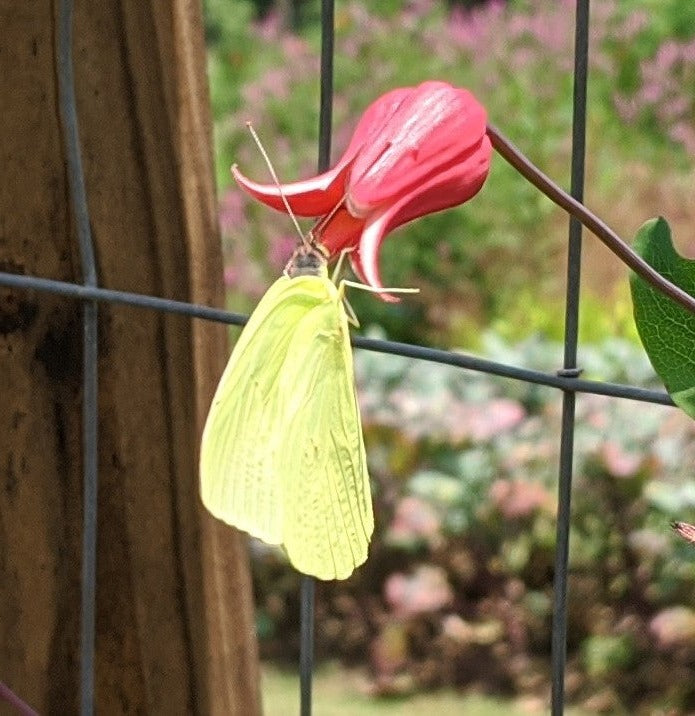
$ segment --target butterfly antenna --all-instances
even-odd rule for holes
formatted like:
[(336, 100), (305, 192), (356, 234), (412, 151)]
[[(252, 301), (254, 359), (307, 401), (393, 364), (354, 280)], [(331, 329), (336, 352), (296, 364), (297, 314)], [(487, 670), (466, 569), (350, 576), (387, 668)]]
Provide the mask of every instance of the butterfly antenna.
[(312, 233), (319, 233), (328, 223), (334, 216), (337, 212), (344, 204), (346, 200), (347, 196), (347, 191), (340, 200), (340, 201), (336, 203), (329, 213), (322, 217), (315, 225), (312, 229)]
[(271, 161), (258, 136), (250, 121), (246, 123), (247, 127), (253, 138), (260, 152), (264, 159), (282, 200), (288, 214), (291, 218), (300, 237), (302, 244), (306, 245), (309, 243), (301, 229), (294, 213), (289, 203), (280, 183)]

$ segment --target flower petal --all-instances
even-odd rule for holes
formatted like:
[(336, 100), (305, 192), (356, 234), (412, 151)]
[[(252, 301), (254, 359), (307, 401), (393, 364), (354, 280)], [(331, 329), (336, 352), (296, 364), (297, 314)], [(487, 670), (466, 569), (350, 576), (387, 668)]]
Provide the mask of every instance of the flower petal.
[(279, 187), (274, 184), (263, 184), (252, 181), (240, 172), (236, 165), (232, 166), (232, 173), (239, 186), (250, 195), (276, 210), (287, 212), (282, 198), (283, 193), (286, 198), (293, 212), (300, 216), (317, 216), (328, 213), (337, 204), (342, 201), (344, 194), (344, 179), (349, 168), (346, 164), (339, 165), (330, 170), (307, 180), (284, 184)]
[(349, 214), (343, 206), (323, 226), (320, 222), (312, 232), (315, 238), (327, 249), (331, 258), (337, 255), (345, 249), (356, 249), (365, 223), (364, 219), (357, 219)]
[[(383, 288), (378, 267), (378, 255), (380, 246), (389, 232), (415, 218), (460, 204), (475, 195), (483, 185), (488, 173), (491, 145), (488, 137), (484, 136), (480, 144), (471, 154), (469, 160), (461, 163), (440, 174), (436, 174), (423, 185), (412, 190), (393, 205), (376, 211), (367, 219), (358, 244), (357, 251), (351, 254), (351, 262), (356, 274), (367, 284), (376, 288)], [(399, 301), (396, 297), (386, 293), (378, 293), (383, 300), (392, 302)]]
[[(386, 208), (383, 212), (376, 212), (368, 219), (361, 235), (357, 250), (350, 255), (351, 263), (356, 274), (366, 284), (374, 288), (383, 288), (378, 265), (378, 255), (380, 246), (389, 230), (394, 226), (393, 221), (398, 211), (398, 205)], [(379, 297), (386, 302), (396, 302), (400, 300), (396, 296), (383, 292), (378, 292)]]
[(485, 136), (487, 119), (485, 110), (470, 92), (442, 82), (429, 81), (422, 84), (410, 91), (372, 140), (366, 142), (352, 164), (347, 182), (348, 190), (348, 208), (354, 216), (365, 216), (376, 207), (397, 200), (436, 174), (445, 170), (462, 160)]
[(488, 175), (493, 145), (485, 134), (479, 144), (470, 151), (469, 155), (450, 168), (435, 175), (414, 189), (399, 202), (398, 215), (390, 226), (389, 231), (413, 219), (461, 204), (473, 197), (482, 187)]
[(371, 139), (383, 126), (396, 111), (404, 99), (412, 92), (412, 88), (397, 88), (378, 98), (365, 110), (358, 123), (346, 150), (335, 166), (328, 171), (306, 180), (291, 183), (281, 184), (281, 189), (273, 183), (258, 183), (248, 178), (234, 165), (231, 169), (233, 176), (241, 188), (255, 198), (279, 211), (287, 211), (281, 196), (284, 194), (293, 212), (300, 216), (318, 216), (327, 214), (344, 199), (345, 191), (345, 179), (349, 166), (366, 141)]
[(351, 139), (339, 163), (352, 158), (359, 149), (367, 142), (373, 139), (376, 134), (380, 133), (405, 100), (411, 95), (415, 88), (405, 87), (392, 90), (379, 97), (367, 107), (356, 126)]

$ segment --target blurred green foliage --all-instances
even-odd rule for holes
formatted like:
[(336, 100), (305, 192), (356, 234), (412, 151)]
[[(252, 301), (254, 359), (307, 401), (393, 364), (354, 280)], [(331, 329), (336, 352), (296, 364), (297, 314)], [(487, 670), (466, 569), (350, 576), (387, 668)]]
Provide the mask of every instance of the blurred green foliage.
[[(441, 685), (465, 685), (545, 699), (548, 687), (560, 402), (554, 390), (388, 356), (357, 352), (356, 364), (377, 513), (377, 528), (370, 559), (349, 582), (319, 585), (317, 653), (355, 663), (370, 659), (372, 693), (394, 695)], [(671, 519), (695, 521), (694, 423), (673, 409), (581, 395), (577, 402), (576, 465), (572, 523), (567, 694), (592, 712), (692, 712), (695, 708), (695, 561), (691, 547), (670, 535)], [(350, 298), (366, 330), (397, 339), (473, 349), (502, 362), (555, 371), (562, 361), (563, 301), (567, 217), (497, 157), (482, 192), (464, 206), (419, 220), (399, 230), (384, 244), (381, 263), (386, 284), (420, 287), (421, 293), (394, 306), (351, 291)], [(470, 88), (488, 109), (490, 119), (546, 173), (566, 185), (571, 147), (573, 3), (568, 0), (517, 0), (484, 3), (470, 11), (439, 0), (352, 1), (337, 3), (333, 158), (344, 149), (361, 111), (381, 92), (435, 77)], [(252, 119), (283, 181), (307, 177), (315, 172), (318, 117), (318, 4), (304, 3), (298, 17), (285, 19), (270, 11), (261, 18), (251, 0), (206, 0), (209, 67), (214, 110), (220, 209), (230, 301), (236, 311), (250, 309), (284, 265), (296, 240), (288, 218), (249, 201), (230, 184), (229, 165), (236, 161), (249, 176), (266, 182), (268, 173), (244, 126)], [(587, 202), (613, 226), (630, 237), (645, 218), (671, 209), (690, 228), (695, 122), (695, 5), (674, 0), (605, 0), (592, 4), (587, 177)], [(636, 344), (626, 272), (613, 255), (588, 256), (582, 298), (580, 363), (587, 377), (650, 386), (657, 384), (644, 352)], [(298, 580), (276, 552), (254, 542), (258, 624), (265, 655), (293, 659), (298, 645)]]
[[(342, 665), (332, 663), (323, 665), (313, 672), (312, 712), (324, 716), (419, 716), (423, 713), (430, 713), (439, 716), (453, 716), (461, 714), (468, 716), (498, 716), (503, 713), (507, 716), (530, 716), (534, 713), (544, 713), (544, 703), (529, 704), (528, 700), (501, 699), (473, 692), (464, 695), (451, 689), (441, 689), (434, 693), (418, 693), (398, 698), (376, 700), (364, 691), (363, 676), (358, 670), (347, 672)], [(262, 668), (262, 679), (261, 686), (264, 712), (265, 716), (286, 716), (289, 704), (299, 703), (299, 683), (294, 668), (282, 669), (273, 664), (263, 663)], [(567, 716), (587, 716), (588, 712), (570, 707), (566, 712)]]
[[(470, 88), (488, 109), (489, 117), (543, 170), (562, 183), (568, 183), (572, 93), (573, 2), (545, 0), (487, 3), (469, 11), (434, 0), (370, 4), (353, 1), (336, 6), (334, 157), (344, 148), (360, 113), (377, 95), (393, 87), (438, 78)], [(391, 338), (449, 345), (477, 345), (480, 328), (494, 322), (504, 336), (520, 338), (535, 331), (560, 336), (564, 320), (562, 300), (567, 217), (498, 157), (480, 194), (464, 206), (427, 217), (397, 231), (384, 245), (381, 262), (386, 285), (419, 286), (422, 292), (395, 310), (359, 293), (351, 299), (364, 323), (379, 323)], [(679, 182), (691, 172), (695, 146), (695, 24), (682, 23), (682, 3), (666, 2), (656, 10), (651, 0), (608, 0), (592, 7), (589, 101), (589, 159), (587, 191), (596, 210), (621, 211), (616, 220), (627, 225), (629, 236), (644, 217), (644, 197), (625, 191), (635, 184), (636, 167), (659, 172), (659, 182)], [(249, 176), (265, 181), (268, 173), (244, 126), (247, 119), (254, 122), (283, 181), (309, 176), (315, 171), (318, 116), (319, 19), (305, 9), (300, 33), (288, 33), (279, 14), (271, 12), (259, 21), (252, 2), (235, 0), (233, 13), (224, 0), (206, 0), (209, 66), (215, 121), (218, 184), (224, 202), (230, 182), (229, 166), (236, 161)], [(245, 281), (228, 281), (236, 301), (250, 295), (251, 302), (269, 285), (282, 263), (265, 260), (283, 247), (287, 258), (292, 230), (287, 218), (239, 197), (235, 214), (223, 222), (227, 261)], [(612, 283), (599, 278), (583, 292), (583, 338), (594, 340), (610, 335), (634, 336), (617, 258), (607, 257), (617, 265)], [(607, 300), (623, 305), (617, 312), (595, 309)]]
[[(321, 583), (318, 590), (317, 653), (349, 663), (369, 661), (372, 692), (391, 696), (444, 685), (471, 686), (493, 693), (516, 693), (543, 700), (548, 690), (558, 460), (561, 401), (553, 389), (387, 355), (356, 351), (356, 370), (374, 491), (377, 530), (367, 563), (347, 582)], [(577, 401), (568, 616), (568, 698), (590, 710), (614, 713), (692, 712), (695, 707), (695, 553), (668, 526), (673, 519), (695, 520), (695, 423), (673, 408), (581, 394)], [(297, 643), (296, 605), (298, 577), (287, 570), (279, 552), (254, 542), (257, 597), (264, 623), (264, 654), (293, 659)], [(582, 348), (579, 359), (590, 377), (654, 387), (658, 383), (640, 347), (612, 338), (603, 345)], [(485, 335), (485, 353), (498, 360), (547, 368), (560, 364), (563, 346), (536, 338), (516, 345)]]

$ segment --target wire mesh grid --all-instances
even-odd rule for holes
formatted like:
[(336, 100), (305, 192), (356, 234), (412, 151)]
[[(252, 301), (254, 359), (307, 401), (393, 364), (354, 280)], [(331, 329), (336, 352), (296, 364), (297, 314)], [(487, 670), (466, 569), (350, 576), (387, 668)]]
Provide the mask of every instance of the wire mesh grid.
[[(247, 316), (201, 305), (98, 287), (79, 143), (72, 60), (72, 0), (60, 0), (56, 55), (58, 59), (59, 98), (66, 150), (71, 198), (76, 219), (84, 283), (80, 284), (0, 272), (0, 286), (50, 293), (82, 302), (83, 350), (83, 525), (80, 663), (80, 706), (83, 716), (94, 713), (95, 611), (96, 578), (98, 415), (97, 331), (99, 303), (114, 303), (233, 325), (245, 325)], [(538, 371), (453, 352), (382, 340), (356, 337), (351, 342), (357, 348), (438, 363), (556, 388), (562, 392), (561, 442), (558, 475), (558, 509), (556, 531), (553, 614), (551, 645), (551, 710), (554, 715), (563, 714), (566, 649), (569, 532), (573, 467), (573, 442), (575, 427), (575, 400), (577, 393), (587, 393), (673, 406), (667, 393), (626, 385), (582, 379), (577, 357), (582, 224), (574, 216), (570, 217), (563, 366), (555, 373)], [(589, 0), (579, 0), (576, 5), (571, 196), (579, 202), (583, 201), (589, 17)], [(334, 43), (334, 0), (321, 0), (322, 27), (318, 169), (324, 172), (330, 162)], [(300, 711), (303, 716), (311, 714), (314, 618), (314, 579), (305, 576), (301, 581), (300, 678)], [(15, 705), (22, 711), (21, 700)]]

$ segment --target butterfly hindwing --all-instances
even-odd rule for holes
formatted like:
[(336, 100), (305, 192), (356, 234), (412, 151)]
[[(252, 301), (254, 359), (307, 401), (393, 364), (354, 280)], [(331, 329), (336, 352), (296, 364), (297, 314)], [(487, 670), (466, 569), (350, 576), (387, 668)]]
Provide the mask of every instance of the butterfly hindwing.
[(288, 365), (304, 367), (296, 372), (289, 370), (283, 374), (283, 395), (291, 395), (297, 403), (287, 405), (287, 442), (290, 447), (283, 475), (286, 483), (285, 490), (287, 513), (283, 543), (291, 561), (297, 569), (324, 579), (347, 578), (355, 568), (366, 560), (369, 541), (373, 530), (373, 517), (365, 451), (354, 384), (352, 358), (346, 315), (337, 290), (326, 280), (327, 298), (299, 323), (288, 352)]

